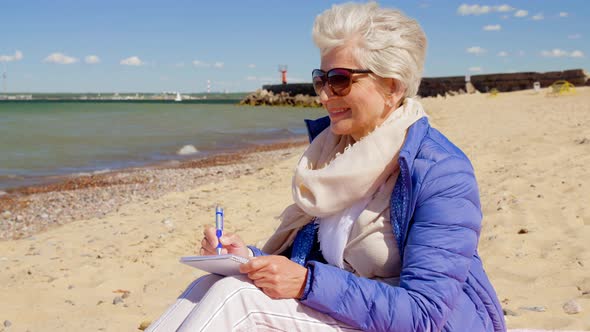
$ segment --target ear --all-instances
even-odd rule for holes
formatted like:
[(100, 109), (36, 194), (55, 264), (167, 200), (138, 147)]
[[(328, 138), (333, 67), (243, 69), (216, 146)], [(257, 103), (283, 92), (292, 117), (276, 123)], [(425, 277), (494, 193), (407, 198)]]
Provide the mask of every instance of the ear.
[(399, 81), (395, 79), (391, 78), (389, 84), (389, 91), (390, 95), (389, 96), (391, 103), (397, 107), (399, 107), (403, 101), (403, 97), (405, 93), (406, 89), (404, 85)]

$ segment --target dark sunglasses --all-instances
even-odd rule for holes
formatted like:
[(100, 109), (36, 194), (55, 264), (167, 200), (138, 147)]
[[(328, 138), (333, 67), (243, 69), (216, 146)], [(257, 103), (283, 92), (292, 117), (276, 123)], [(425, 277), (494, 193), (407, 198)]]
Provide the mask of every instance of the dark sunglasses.
[(319, 69), (314, 69), (312, 72), (312, 79), (314, 88), (317, 95), (319, 96), (321, 91), (326, 83), (327, 82), (330, 89), (333, 94), (339, 96), (345, 96), (350, 93), (352, 82), (352, 74), (365, 74), (372, 73), (372, 70), (361, 69), (333, 68), (326, 72)]

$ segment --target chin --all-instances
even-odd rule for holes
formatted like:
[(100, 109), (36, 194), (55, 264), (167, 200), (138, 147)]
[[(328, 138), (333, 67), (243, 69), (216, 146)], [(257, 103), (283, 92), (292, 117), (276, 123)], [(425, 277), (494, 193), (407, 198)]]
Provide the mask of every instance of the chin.
[(347, 135), (351, 134), (351, 132), (350, 128), (340, 125), (342, 124), (336, 123), (337, 124), (332, 123), (330, 126), (330, 129), (333, 134), (338, 135)]

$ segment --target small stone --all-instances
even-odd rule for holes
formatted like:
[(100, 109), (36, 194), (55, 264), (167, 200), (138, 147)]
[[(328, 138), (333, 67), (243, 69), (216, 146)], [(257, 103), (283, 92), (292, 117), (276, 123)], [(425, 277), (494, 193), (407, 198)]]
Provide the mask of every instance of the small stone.
[(516, 233), (521, 234), (527, 234), (529, 232), (528, 229), (524, 228), (522, 228)]
[(2, 215), (3, 218), (6, 219), (10, 218), (12, 215), (13, 214), (9, 211), (7, 210), (3, 212)]
[(113, 305), (118, 305), (116, 304), (122, 303), (124, 302), (122, 297), (118, 296), (116, 296), (113, 300)]
[(177, 151), (178, 156), (179, 155), (189, 155), (193, 154), (198, 153), (198, 150), (192, 145), (186, 145)]
[(573, 314), (577, 314), (583, 311), (581, 305), (574, 300), (573, 299), (568, 301), (562, 307), (565, 313), (572, 315)]
[(4, 327), (8, 327), (7, 328), (11, 326), (12, 325), (11, 321), (7, 320), (6, 319), (3, 323)]
[(504, 316), (518, 316), (518, 313), (510, 309), (504, 308), (503, 309)]
[(151, 321), (142, 321), (139, 326), (138, 329), (143, 331), (147, 329), (151, 323)]
[(40, 215), (41, 218), (45, 220), (47, 220), (49, 217), (49, 215), (45, 213), (44, 213)]
[(546, 307), (542, 306), (521, 306), (519, 309), (531, 311), (538, 312), (544, 312), (546, 311)]
[(173, 228), (174, 226), (173, 222), (169, 219), (167, 218), (163, 220), (162, 219), (162, 223), (166, 226), (170, 228)]

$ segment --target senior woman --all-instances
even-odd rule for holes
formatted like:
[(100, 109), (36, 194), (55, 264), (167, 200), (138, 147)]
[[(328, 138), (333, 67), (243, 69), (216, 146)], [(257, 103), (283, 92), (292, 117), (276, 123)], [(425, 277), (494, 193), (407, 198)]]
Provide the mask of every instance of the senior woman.
[[(301, 331), (502, 331), (506, 329), (500, 304), (483, 268), (477, 249), (482, 216), (474, 171), (467, 157), (439, 132), (431, 127), (420, 103), (414, 99), (420, 83), (426, 46), (425, 36), (417, 22), (392, 9), (380, 8), (376, 3), (358, 4), (335, 5), (317, 17), (313, 30), (313, 39), (321, 51), (321, 68), (312, 71), (313, 84), (329, 117), (307, 122), (311, 143), (296, 167), (292, 187), (294, 203), (281, 214), (281, 224), (262, 249), (245, 245), (238, 235), (228, 234), (221, 238), (223, 252), (253, 258), (239, 268), (244, 275), (237, 277), (205, 276), (195, 281), (166, 313), (150, 327), (150, 331), (296, 330)], [(200, 250), (201, 255), (214, 255), (217, 244), (215, 229), (205, 228)]]

